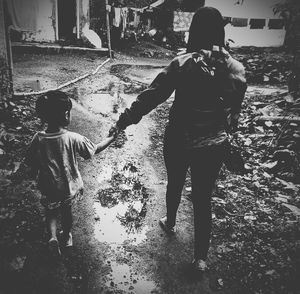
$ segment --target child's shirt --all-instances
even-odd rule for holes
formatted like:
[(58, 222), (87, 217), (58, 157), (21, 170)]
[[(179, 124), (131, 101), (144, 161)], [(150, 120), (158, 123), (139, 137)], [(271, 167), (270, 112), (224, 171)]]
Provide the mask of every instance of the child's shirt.
[(83, 188), (83, 182), (78, 167), (78, 162), (76, 156), (77, 153), (85, 159), (91, 158), (95, 153), (96, 149), (96, 145), (82, 135), (64, 129), (56, 133), (50, 133), (40, 132), (34, 135), (26, 156), (25, 163), (35, 169), (38, 173), (38, 186), (42, 194), (50, 197), (54, 200), (61, 200), (67, 197), (74, 196), (77, 192)]

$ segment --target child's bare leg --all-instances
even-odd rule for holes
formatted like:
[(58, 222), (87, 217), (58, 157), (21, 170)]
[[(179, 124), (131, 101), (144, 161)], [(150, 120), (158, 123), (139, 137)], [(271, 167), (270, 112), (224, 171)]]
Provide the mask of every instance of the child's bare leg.
[(57, 216), (58, 212), (57, 209), (51, 210), (47, 209), (46, 214), (46, 218), (48, 229), (50, 234), (50, 238), (49, 243), (48, 241), (50, 251), (53, 255), (58, 257), (59, 256), (61, 255), (61, 250), (60, 252), (59, 244), (57, 238)]
[(50, 234), (50, 239), (52, 238), (57, 239), (57, 212), (54, 210), (47, 210), (46, 215), (47, 226)]
[(73, 220), (72, 215), (72, 211), (71, 206), (70, 204), (66, 204), (61, 207), (62, 222), (63, 236), (63, 237), (66, 241), (69, 237), (69, 234), (71, 231)]

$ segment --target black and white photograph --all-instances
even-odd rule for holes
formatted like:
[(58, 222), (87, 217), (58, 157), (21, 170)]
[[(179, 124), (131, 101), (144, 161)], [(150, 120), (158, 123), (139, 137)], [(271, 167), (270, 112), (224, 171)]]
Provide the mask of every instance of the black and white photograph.
[(300, 1), (296, 0), (0, 0), (0, 294), (300, 294)]

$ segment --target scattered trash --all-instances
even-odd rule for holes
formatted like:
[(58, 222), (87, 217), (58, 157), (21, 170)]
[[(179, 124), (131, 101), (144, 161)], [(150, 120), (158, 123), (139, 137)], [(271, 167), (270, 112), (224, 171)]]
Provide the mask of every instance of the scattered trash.
[(218, 280), (217, 278), (217, 285), (218, 289), (222, 289), (224, 286), (224, 284), (223, 279), (219, 278)]
[(278, 161), (271, 161), (273, 162), (268, 162), (261, 164), (261, 167), (265, 168), (270, 169), (274, 168), (278, 163)]
[(266, 120), (265, 125), (270, 128), (270, 127), (274, 125), (273, 124), (271, 121), (267, 121)]
[(90, 29), (89, 30), (89, 25), (87, 22), (84, 27), (82, 29), (82, 37), (83, 41), (89, 45), (89, 47), (101, 49), (99, 48), (102, 48), (102, 42), (100, 38), (97, 33)]
[(249, 214), (245, 215), (244, 218), (245, 220), (249, 220), (254, 221), (252, 220), (257, 220), (257, 217), (253, 215)]

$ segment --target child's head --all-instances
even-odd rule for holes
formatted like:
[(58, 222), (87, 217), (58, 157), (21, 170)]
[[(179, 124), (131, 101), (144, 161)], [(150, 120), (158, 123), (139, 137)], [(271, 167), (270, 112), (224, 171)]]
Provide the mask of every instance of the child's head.
[(72, 102), (70, 98), (64, 92), (60, 91), (51, 91), (46, 94), (38, 98), (36, 102), (36, 108), (37, 116), (43, 121), (49, 124), (60, 126), (67, 126), (70, 122), (70, 111), (72, 107)]

